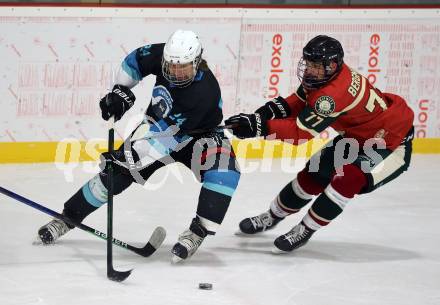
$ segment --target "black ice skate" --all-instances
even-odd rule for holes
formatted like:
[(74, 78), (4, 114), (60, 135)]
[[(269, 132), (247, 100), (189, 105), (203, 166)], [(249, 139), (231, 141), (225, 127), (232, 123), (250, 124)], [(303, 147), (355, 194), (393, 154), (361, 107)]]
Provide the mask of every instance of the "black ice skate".
[(190, 257), (194, 254), (203, 241), (207, 235), (207, 231), (201, 224), (198, 218), (194, 218), (191, 224), (189, 229), (184, 231), (178, 238), (178, 243), (175, 244), (172, 250), (173, 255), (172, 260), (173, 263), (177, 263)]
[(60, 237), (68, 232), (68, 231), (72, 229), (63, 221), (58, 219), (54, 219), (47, 224), (41, 227), (38, 231), (38, 238), (43, 244), (47, 245), (55, 243), (56, 240)]
[(302, 222), (295, 226), (287, 233), (280, 236), (273, 242), (275, 246), (272, 251), (274, 253), (287, 253), (305, 245), (311, 237), (315, 231), (308, 228)]
[(274, 217), (270, 211), (268, 211), (256, 216), (244, 219), (240, 222), (239, 227), (240, 231), (236, 233), (239, 235), (242, 234), (254, 234), (268, 230), (274, 228), (283, 218)]

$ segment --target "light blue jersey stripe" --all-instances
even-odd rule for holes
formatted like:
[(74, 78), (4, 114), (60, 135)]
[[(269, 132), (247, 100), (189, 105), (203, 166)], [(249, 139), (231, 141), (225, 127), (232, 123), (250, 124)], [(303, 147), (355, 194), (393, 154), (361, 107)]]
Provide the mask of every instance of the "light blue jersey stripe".
[(134, 69), (125, 61), (123, 61), (122, 64), (122, 68), (133, 80), (140, 81), (141, 79), (141, 77), (138, 71)]
[(105, 202), (102, 202), (97, 199), (92, 193), (89, 186), (89, 183), (86, 183), (82, 188), (82, 192), (85, 198), (89, 204), (93, 206), (98, 208), (102, 206)]
[(223, 185), (228, 187), (234, 189), (237, 187), (240, 176), (241, 175), (237, 172), (233, 170), (224, 171), (220, 171), (217, 169), (215, 170), (209, 170), (205, 172), (203, 181), (206, 182)]
[(157, 132), (157, 134), (170, 132), (169, 128), (170, 126), (164, 121), (166, 120), (161, 119), (154, 124), (150, 126), (150, 133), (152, 137), (148, 141), (153, 148), (157, 151), (163, 155), (167, 155), (174, 151), (179, 144), (191, 138), (185, 135), (181, 136), (175, 136), (177, 135), (172, 136), (160, 137), (154, 138), (154, 136)]
[(122, 69), (133, 79), (137, 81), (141, 81), (142, 77), (138, 63), (136, 57), (136, 50), (134, 50), (126, 57), (122, 63)]
[(232, 197), (233, 194), (235, 190), (235, 188), (233, 188), (226, 186), (214, 183), (208, 182), (204, 182), (203, 185), (203, 187), (212, 191), (226, 195)]
[[(157, 152), (163, 156), (169, 155), (172, 149), (170, 146), (176, 146), (174, 145), (170, 145), (175, 143), (166, 143), (162, 138), (160, 142), (158, 139), (150, 139), (152, 138), (148, 139), (147, 140), (152, 148), (156, 150)], [(172, 140), (175, 142), (173, 138)]]

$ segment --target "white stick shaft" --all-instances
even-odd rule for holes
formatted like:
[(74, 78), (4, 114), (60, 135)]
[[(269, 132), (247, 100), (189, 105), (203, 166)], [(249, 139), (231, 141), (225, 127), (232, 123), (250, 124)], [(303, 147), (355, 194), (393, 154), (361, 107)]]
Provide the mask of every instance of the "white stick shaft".
[(108, 129), (111, 130), (109, 129), (114, 129), (115, 121), (115, 120), (114, 116), (113, 116), (109, 118), (108, 123)]

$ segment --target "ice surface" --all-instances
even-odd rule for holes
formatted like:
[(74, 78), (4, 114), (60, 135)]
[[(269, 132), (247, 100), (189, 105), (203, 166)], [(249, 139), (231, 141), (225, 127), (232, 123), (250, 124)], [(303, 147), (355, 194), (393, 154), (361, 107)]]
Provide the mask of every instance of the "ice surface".
[[(114, 263), (117, 270), (135, 269), (132, 274), (124, 283), (110, 282), (106, 277), (106, 243), (80, 230), (71, 231), (54, 246), (35, 246), (31, 244), (40, 226), (50, 220), (49, 216), (0, 194), (0, 304), (96, 305), (130, 304), (241, 305), (305, 305), (378, 304), (391, 305), (440, 305), (440, 156), (415, 155), (409, 171), (393, 182), (370, 194), (358, 197), (349, 203), (343, 214), (331, 224), (314, 235), (310, 243), (296, 252), (286, 255), (273, 255), (270, 251), (274, 239), (287, 231), (300, 220), (305, 211), (281, 223), (275, 230), (252, 238), (238, 237), (234, 235), (242, 218), (256, 215), (268, 208), (269, 203), (282, 187), (296, 175), (292, 172), (282, 172), (280, 161), (273, 162), (270, 172), (258, 172), (244, 174), (224, 222), (216, 236), (208, 238), (193, 258), (182, 265), (172, 265), (170, 249), (180, 233), (188, 227), (195, 212), (200, 185), (193, 180), (188, 170), (176, 167), (181, 176), (168, 172), (166, 183), (155, 190), (146, 190), (136, 184), (115, 199), (114, 215), (114, 236), (135, 245), (145, 244), (155, 227), (160, 225), (166, 228), (168, 235), (162, 247), (151, 258), (143, 258), (126, 250), (114, 247)], [(33, 165), (0, 165), (0, 185), (60, 212), (63, 202), (94, 174), (83, 171), (83, 163), (73, 170), (73, 182), (66, 182), (64, 173), (51, 164)], [(85, 224), (106, 231), (106, 209), (102, 208), (85, 220)], [(157, 187), (168, 171), (162, 170), (151, 178)], [(199, 290), (197, 285), (202, 282), (213, 283), (213, 290)]]

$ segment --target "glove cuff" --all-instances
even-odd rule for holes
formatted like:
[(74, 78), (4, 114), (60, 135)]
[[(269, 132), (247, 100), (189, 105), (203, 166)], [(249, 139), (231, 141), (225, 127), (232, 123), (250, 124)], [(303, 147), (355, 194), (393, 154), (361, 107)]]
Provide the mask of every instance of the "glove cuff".
[(133, 92), (127, 87), (123, 85), (115, 84), (112, 90), (113, 93), (118, 95), (128, 103), (130, 109), (132, 107), (136, 99), (136, 98)]
[(267, 120), (276, 119), (280, 119), (288, 117), (291, 113), (290, 108), (286, 100), (280, 96), (278, 96), (278, 97), (268, 102), (263, 106), (259, 108), (254, 113), (258, 113)]
[(275, 118), (286, 118), (291, 115), (290, 107), (286, 100), (283, 97), (279, 96), (273, 100), (266, 103), (271, 105), (270, 106), (275, 114)]
[(266, 120), (269, 120), (275, 118), (275, 116), (272, 110), (268, 105), (268, 103), (266, 103), (266, 104), (262, 106), (255, 111), (256, 112), (254, 113), (259, 115)]
[(258, 113), (253, 114), (255, 115), (256, 131), (256, 137), (263, 137), (267, 136), (268, 133), (267, 120), (266, 118)]

